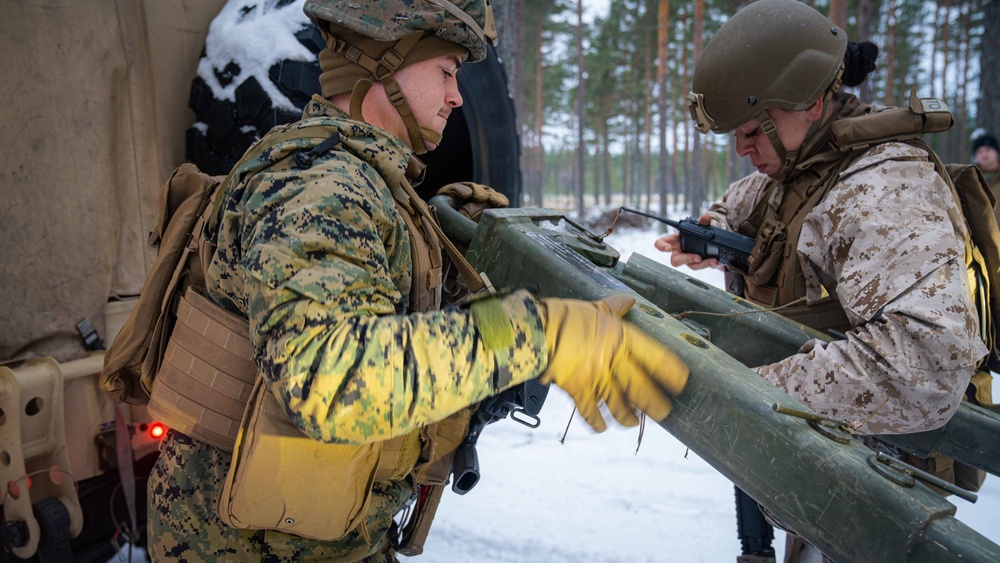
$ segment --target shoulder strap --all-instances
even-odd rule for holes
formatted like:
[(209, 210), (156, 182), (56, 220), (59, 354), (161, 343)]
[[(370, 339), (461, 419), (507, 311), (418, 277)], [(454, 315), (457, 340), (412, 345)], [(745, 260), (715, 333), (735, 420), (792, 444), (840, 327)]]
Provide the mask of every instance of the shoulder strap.
[(410, 310), (414, 312), (424, 312), (440, 309), (443, 281), (442, 245), (435, 232), (413, 207), (402, 203), (399, 198), (394, 197), (395, 206), (406, 224), (411, 244), (412, 279), (410, 290)]
[[(858, 156), (854, 153), (840, 153), (834, 152), (823, 154), (819, 164), (810, 167), (807, 174), (800, 175), (789, 187), (776, 180), (769, 186), (747, 220), (737, 227), (738, 232), (756, 238), (756, 244), (751, 254), (749, 271), (745, 275), (748, 285), (747, 296), (767, 306), (781, 306), (802, 297), (802, 279), (795, 247), (805, 217), (835, 184), (841, 172)], [(777, 290), (762, 292), (757, 289), (767, 285), (777, 286)]]
[(482, 278), (454, 245), (447, 237), (425, 203), (415, 191), (410, 183), (404, 179), (401, 183), (402, 190), (406, 197), (406, 201), (400, 201), (404, 205), (412, 205), (424, 220), (432, 229), (442, 243), (449, 256), (457, 267), (463, 279), (473, 293), (480, 291), (486, 286)]

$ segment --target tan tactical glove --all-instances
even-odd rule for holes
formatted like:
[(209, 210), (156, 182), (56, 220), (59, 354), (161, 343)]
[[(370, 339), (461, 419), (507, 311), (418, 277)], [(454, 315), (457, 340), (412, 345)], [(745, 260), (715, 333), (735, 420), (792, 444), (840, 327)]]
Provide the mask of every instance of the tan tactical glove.
[(620, 320), (636, 301), (633, 297), (615, 296), (601, 301), (592, 302), (576, 300), (548, 298), (539, 301), (543, 314), (549, 359), (547, 369), (540, 377), (541, 383), (555, 383), (572, 397), (580, 413), (597, 432), (605, 430), (606, 424), (599, 411), (599, 403), (603, 401), (617, 421), (626, 426), (638, 425), (637, 408), (658, 422), (665, 419), (672, 409), (671, 395), (676, 396), (683, 390), (688, 378), (688, 368), (673, 352), (632, 325)]
[(437, 191), (437, 195), (446, 195), (451, 197), (461, 204), (458, 210), (462, 215), (478, 222), (482, 214), (486, 209), (495, 208), (504, 208), (509, 206), (509, 201), (507, 197), (487, 186), (471, 182), (459, 182), (446, 185)]

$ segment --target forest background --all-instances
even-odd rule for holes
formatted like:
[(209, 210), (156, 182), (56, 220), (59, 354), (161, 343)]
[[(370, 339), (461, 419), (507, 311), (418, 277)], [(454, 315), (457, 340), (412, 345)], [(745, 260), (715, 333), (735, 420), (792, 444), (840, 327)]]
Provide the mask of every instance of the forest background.
[[(699, 135), (692, 126), (685, 102), (696, 60), (715, 31), (735, 12), (750, 2), (743, 0), (501, 0), (494, 3), (501, 35), (498, 51), (506, 69), (520, 128), (525, 205), (556, 206), (579, 213), (589, 206), (621, 202), (665, 216), (668, 202), (680, 203), (692, 216), (723, 195), (727, 184), (753, 171), (747, 160), (737, 157), (731, 135)], [(997, 134), (1000, 121), (1000, 0), (819, 0), (807, 2), (848, 32), (851, 42), (871, 41), (881, 48), (876, 71), (858, 88), (848, 89), (866, 102), (878, 105), (906, 105), (913, 87), (919, 96), (942, 98), (950, 107), (956, 122), (950, 130), (926, 138), (946, 163), (970, 161), (970, 135), (980, 128)]]

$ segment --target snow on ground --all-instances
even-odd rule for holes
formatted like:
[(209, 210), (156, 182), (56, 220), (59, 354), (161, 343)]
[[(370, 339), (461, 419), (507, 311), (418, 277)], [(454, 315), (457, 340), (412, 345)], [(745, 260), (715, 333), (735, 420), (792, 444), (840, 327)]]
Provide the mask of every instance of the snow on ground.
[[(656, 424), (647, 425), (640, 449), (636, 453), (637, 430), (618, 426), (608, 417), (610, 429), (597, 435), (577, 416), (572, 423), (564, 445), (559, 442), (574, 405), (560, 389), (551, 390), (541, 414), (543, 424), (535, 431), (508, 420), (488, 426), (479, 442), (478, 453), (482, 478), (475, 489), (463, 497), (446, 491), (422, 557), (410, 560), (430, 563), (613, 562), (733, 562), (741, 551), (736, 531), (733, 484)], [(989, 475), (975, 505), (953, 497), (958, 519), (995, 542), (1000, 544), (1000, 478)], [(659, 231), (652, 229), (618, 230), (606, 239), (626, 260), (634, 251), (667, 264), (667, 256), (652, 247)], [(684, 268), (684, 272), (720, 287), (723, 273), (716, 270), (695, 272)], [(780, 562), (784, 551), (784, 534), (776, 531), (775, 547)]]

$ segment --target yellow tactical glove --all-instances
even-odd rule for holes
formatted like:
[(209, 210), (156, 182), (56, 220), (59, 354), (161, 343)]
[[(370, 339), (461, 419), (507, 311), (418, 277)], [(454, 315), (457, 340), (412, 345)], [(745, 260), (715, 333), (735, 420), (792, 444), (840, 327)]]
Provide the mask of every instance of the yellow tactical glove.
[(503, 208), (508, 207), (509, 201), (507, 197), (487, 186), (471, 182), (459, 182), (446, 185), (437, 191), (437, 195), (446, 195), (455, 199), (460, 205), (458, 212), (478, 223), (483, 211), (490, 208)]
[(554, 383), (570, 395), (584, 419), (598, 432), (605, 430), (606, 424), (599, 411), (599, 402), (603, 401), (617, 421), (626, 426), (638, 425), (637, 408), (658, 422), (665, 419), (672, 409), (671, 395), (676, 396), (683, 390), (688, 378), (688, 368), (673, 352), (635, 327), (620, 320), (636, 301), (633, 297), (615, 296), (604, 300), (592, 302), (577, 300), (547, 298), (539, 301), (543, 315), (548, 353), (548, 367), (540, 377), (541, 383)]

